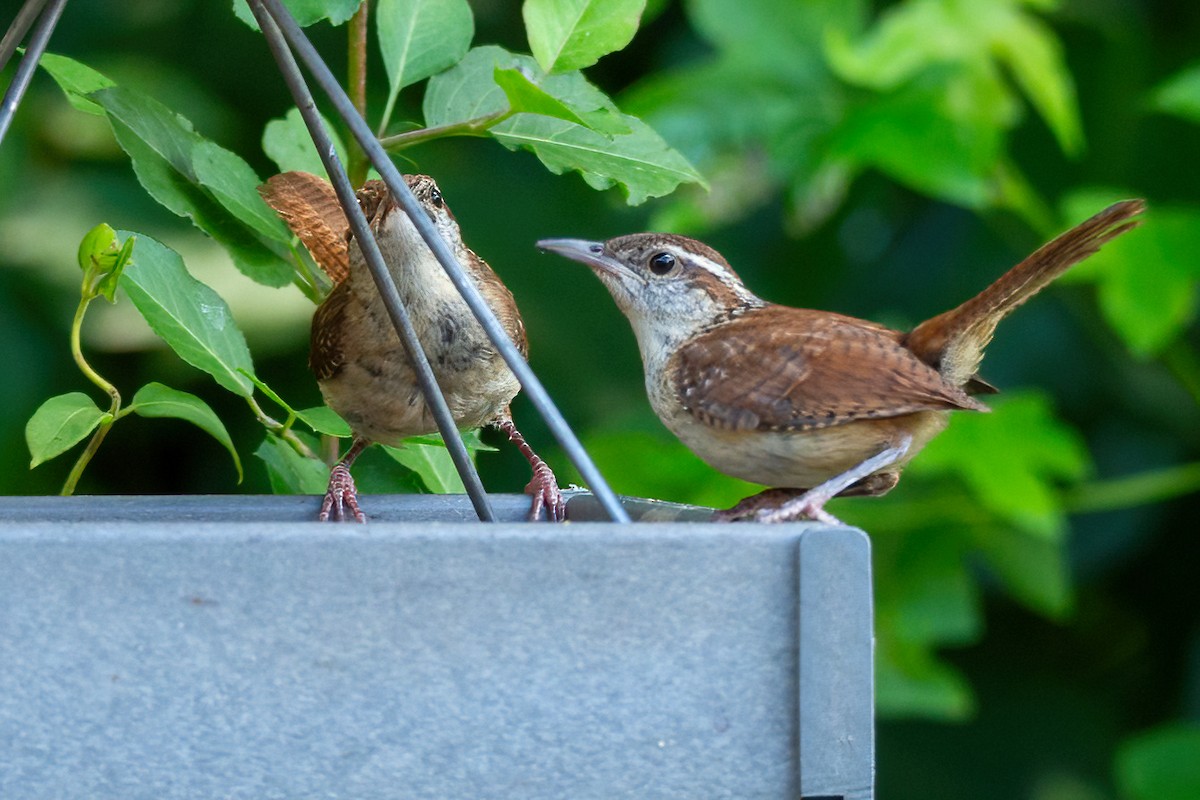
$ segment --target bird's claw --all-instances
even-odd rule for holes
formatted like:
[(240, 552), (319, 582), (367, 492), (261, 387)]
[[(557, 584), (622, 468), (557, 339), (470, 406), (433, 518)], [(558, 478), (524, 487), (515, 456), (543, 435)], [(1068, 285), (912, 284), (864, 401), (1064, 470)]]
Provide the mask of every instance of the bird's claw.
[(348, 467), (343, 464), (337, 464), (331, 471), (328, 487), (317, 520), (324, 522), (330, 519), (331, 511), (334, 521), (344, 521), (347, 508), (359, 523), (366, 523), (366, 517), (358, 505), (355, 484)]

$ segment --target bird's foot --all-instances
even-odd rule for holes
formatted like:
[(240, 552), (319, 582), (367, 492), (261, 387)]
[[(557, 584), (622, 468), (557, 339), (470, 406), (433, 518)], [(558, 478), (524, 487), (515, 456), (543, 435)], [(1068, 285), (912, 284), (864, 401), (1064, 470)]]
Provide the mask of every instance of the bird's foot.
[(525, 489), (525, 493), (531, 495), (532, 499), (529, 515), (529, 521), (535, 521), (539, 519), (544, 508), (548, 520), (559, 522), (565, 520), (566, 501), (557, 483), (556, 477), (550, 468), (539, 459), (539, 464), (533, 466), (533, 477)]
[(344, 521), (347, 508), (359, 523), (366, 523), (366, 517), (360, 508), (357, 500), (356, 487), (348, 466), (343, 463), (338, 463), (331, 471), (328, 487), (318, 517), (319, 521), (329, 521), (332, 512), (333, 519), (337, 521)]
[(566, 503), (552, 470), (532, 449), (523, 436), (515, 427), (507, 410), (494, 423), (519, 450), (529, 463), (532, 470), (532, 478), (524, 491), (532, 496), (531, 508), (528, 517), (529, 521), (538, 521), (544, 509), (548, 520), (560, 522), (565, 519)]
[(899, 479), (899, 472), (879, 472), (899, 461), (906, 455), (911, 444), (911, 437), (905, 436), (897, 445), (886, 448), (852, 468), (798, 495), (785, 500), (775, 508), (761, 508), (753, 513), (754, 519), (759, 522), (772, 523), (809, 519), (831, 525), (843, 525), (841, 521), (824, 510), (825, 503), (839, 494), (882, 494), (894, 487)]
[(746, 521), (755, 519), (758, 512), (773, 509), (778, 507), (791, 498), (802, 495), (807, 489), (772, 488), (743, 499), (733, 506), (727, 509), (715, 511), (712, 517), (713, 522), (723, 522)]

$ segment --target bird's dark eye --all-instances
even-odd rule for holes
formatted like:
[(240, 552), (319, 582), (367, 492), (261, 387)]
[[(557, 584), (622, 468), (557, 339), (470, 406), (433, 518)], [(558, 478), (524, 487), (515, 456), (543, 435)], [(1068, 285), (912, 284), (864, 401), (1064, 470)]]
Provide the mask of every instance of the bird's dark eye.
[(439, 190), (433, 187), (430, 192), (430, 200), (434, 206), (439, 208), (443, 206), (443, 198)]
[(651, 256), (648, 262), (649, 269), (656, 275), (664, 275), (671, 271), (676, 265), (676, 259), (674, 255), (668, 252), (658, 252)]

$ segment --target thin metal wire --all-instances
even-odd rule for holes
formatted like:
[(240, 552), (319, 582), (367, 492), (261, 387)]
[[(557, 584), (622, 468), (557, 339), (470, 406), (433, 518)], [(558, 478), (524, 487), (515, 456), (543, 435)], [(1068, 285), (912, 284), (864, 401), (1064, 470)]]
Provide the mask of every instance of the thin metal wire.
[[(2, 143), (23, 96), (65, 5), (67, 0), (52, 0), (42, 12), (33, 31), (29, 44), (0, 106), (0, 143)], [(2, 48), (12, 48), (5, 53), (0, 68), (5, 64), (40, 7), (46, 5), (46, 0), (27, 0), (26, 5), (22, 8), (2, 43)]]
[(315, 106), (313, 98), (294, 58), (273, 18), (257, 3), (251, 3), (252, 10), (311, 136), (359, 245), (382, 299), (414, 368), (419, 386), (431, 410), (449, 453), (462, 479), (467, 493), (481, 521), (495, 521), (495, 514), (483, 486), (408, 315), (350, 182)]
[(560, 444), (611, 519), (618, 522), (630, 522), (628, 515), (535, 375), (463, 269), (424, 213), (393, 163), (315, 49), (292, 17), (278, 0), (251, 0), (251, 7), (260, 6), (273, 17), (284, 37), (330, 100), (388, 186), (394, 199), (398, 200), (463, 297), (465, 301), (514, 374)]
[(0, 41), (0, 72), (6, 67), (9, 59), (16, 50), (17, 46), (41, 11), (47, 0), (27, 0), (20, 10), (4, 36)]

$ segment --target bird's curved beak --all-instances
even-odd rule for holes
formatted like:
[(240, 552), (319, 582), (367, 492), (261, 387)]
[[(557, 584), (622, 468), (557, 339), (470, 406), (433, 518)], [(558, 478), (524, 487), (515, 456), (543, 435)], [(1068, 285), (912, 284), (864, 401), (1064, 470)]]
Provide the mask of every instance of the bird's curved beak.
[(606, 254), (604, 243), (600, 242), (578, 239), (561, 238), (539, 240), (536, 245), (540, 250), (556, 253), (567, 258), (584, 264), (596, 270), (618, 276), (629, 273), (619, 261)]

